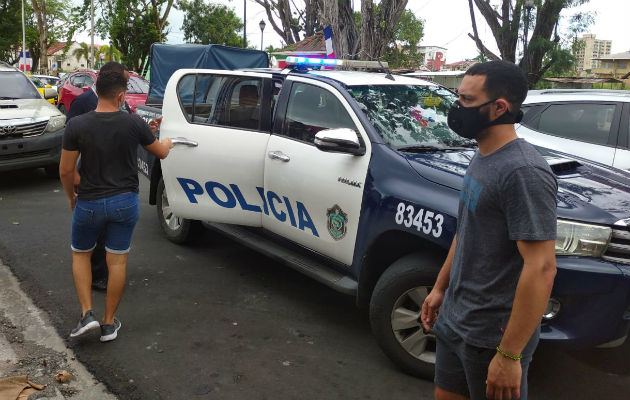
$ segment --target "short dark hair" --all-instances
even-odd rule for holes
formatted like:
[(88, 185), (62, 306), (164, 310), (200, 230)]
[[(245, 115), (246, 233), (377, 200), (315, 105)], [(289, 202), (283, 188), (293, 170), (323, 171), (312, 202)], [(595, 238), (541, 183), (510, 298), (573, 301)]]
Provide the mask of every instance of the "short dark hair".
[(127, 81), (121, 72), (111, 71), (100, 72), (97, 82), (96, 80), (96, 91), (99, 97), (110, 99), (114, 98), (116, 95), (122, 91), (126, 91), (127, 85)]
[(503, 98), (507, 100), (510, 104), (512, 113), (516, 113), (527, 96), (528, 84), (525, 75), (520, 68), (513, 63), (502, 61), (488, 61), (490, 62), (479, 63), (474, 65), (466, 71), (465, 75), (481, 75), (485, 76), (485, 80), (483, 88), (490, 99)]
[(101, 73), (109, 71), (114, 71), (124, 75), (124, 72), (128, 70), (126, 66), (117, 62), (110, 61), (105, 64), (100, 68), (99, 73)]

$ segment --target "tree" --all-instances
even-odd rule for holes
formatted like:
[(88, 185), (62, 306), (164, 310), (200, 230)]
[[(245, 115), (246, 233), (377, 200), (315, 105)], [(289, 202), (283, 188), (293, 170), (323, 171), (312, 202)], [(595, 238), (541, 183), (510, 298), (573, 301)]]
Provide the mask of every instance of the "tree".
[(20, 0), (0, 0), (0, 59), (8, 61), (11, 65), (18, 61), (14, 51), (17, 46), (21, 46), (22, 39), (21, 20), (21, 4)]
[(243, 29), (243, 23), (233, 10), (223, 5), (211, 3), (207, 4), (202, 0), (180, 0), (177, 7), (184, 12), (184, 20), (181, 28), (184, 33), (184, 38), (187, 42), (205, 44), (219, 44), (231, 46), (242, 46), (242, 38), (236, 33)]
[(304, 0), (304, 8), (302, 9), (296, 6), (294, 2), (289, 0), (253, 0), (265, 8), (268, 19), (274, 30), (280, 36), (282, 41), (287, 45), (296, 43), (300, 41), (305, 37), (311, 36), (322, 29), (319, 17), (324, 0)]
[(85, 43), (79, 43), (80, 47), (75, 49), (72, 53), (72, 55), (76, 58), (77, 62), (80, 62), (81, 58), (85, 58), (87, 60), (87, 64), (89, 68), (95, 67), (90, 64), (90, 46)]
[(422, 56), (418, 51), (418, 45), (423, 35), (424, 20), (418, 18), (409, 10), (405, 10), (402, 15), (394, 30), (394, 42), (390, 44), (385, 53), (384, 58), (389, 63), (391, 68), (417, 68), (422, 62)]
[[(479, 51), (492, 60), (502, 59), (510, 62), (517, 63), (517, 48), (520, 38), (519, 32), (525, 23), (526, 8), (523, 0), (500, 0), (500, 8), (498, 0), (491, 4), (491, 0), (468, 0), (473, 30), (473, 34), (468, 34), (475, 42)], [(536, 0), (531, 18), (529, 22), (532, 34), (525, 53), (527, 58), (521, 57), (518, 65), (526, 70), (530, 87), (534, 86), (547, 70), (551, 68), (553, 64), (567, 58), (560, 43), (561, 39), (558, 33), (558, 25), (560, 18), (560, 13), (565, 9), (586, 3), (589, 0)], [(495, 39), (500, 54), (496, 55), (483, 44), (478, 34), (474, 11), (475, 5), (487, 23)]]

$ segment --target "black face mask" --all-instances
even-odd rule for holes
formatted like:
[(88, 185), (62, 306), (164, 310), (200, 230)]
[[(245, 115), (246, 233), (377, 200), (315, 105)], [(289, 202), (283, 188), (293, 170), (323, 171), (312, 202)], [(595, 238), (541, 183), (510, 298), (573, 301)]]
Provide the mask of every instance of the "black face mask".
[(498, 118), (493, 121), (489, 121), (488, 114), (482, 114), (479, 109), (484, 106), (492, 103), (498, 99), (494, 99), (480, 105), (472, 107), (464, 107), (457, 101), (454, 102), (449, 111), (447, 121), (449, 127), (456, 133), (464, 138), (475, 139), (482, 130), (488, 127), (501, 124), (513, 124), (521, 121), (523, 114), (521, 110), (515, 116), (508, 110)]

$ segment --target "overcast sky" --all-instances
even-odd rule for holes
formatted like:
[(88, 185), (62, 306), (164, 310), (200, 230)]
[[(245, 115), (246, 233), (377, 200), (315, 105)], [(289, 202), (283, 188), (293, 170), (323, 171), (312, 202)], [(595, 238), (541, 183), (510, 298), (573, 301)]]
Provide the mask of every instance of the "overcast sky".
[[(466, 35), (472, 32), (469, 9), (467, 0), (409, 0), (408, 7), (418, 17), (424, 19), (424, 36), (420, 45), (434, 45), (447, 48), (446, 59), (448, 63), (476, 57), (478, 54), (473, 41)], [(630, 50), (630, 0), (591, 0), (586, 4), (577, 8), (564, 10), (562, 14), (561, 29), (567, 28), (569, 16), (578, 12), (597, 11), (595, 22), (586, 33), (594, 33), (598, 39), (612, 40), (611, 52), (616, 53)], [(249, 43), (259, 45), (261, 37), (259, 23), (263, 18), (267, 24), (263, 38), (263, 47), (273, 45), (278, 48), (281, 44), (280, 39), (268, 22), (264, 9), (252, 0), (214, 0), (215, 3), (221, 3), (233, 8), (238, 16), (243, 18), (244, 1), (247, 1), (247, 37)], [(170, 32), (167, 39), (168, 43), (183, 43), (183, 37), (181, 30), (184, 15), (178, 10), (172, 10), (169, 16)], [(496, 44), (483, 18), (478, 14), (476, 18), (480, 35), (486, 46), (496, 51)], [(89, 42), (89, 34), (83, 33), (77, 36), (76, 40)], [(360, 8), (360, 0), (354, 0), (355, 9)], [(101, 39), (96, 39), (96, 43), (107, 43)]]

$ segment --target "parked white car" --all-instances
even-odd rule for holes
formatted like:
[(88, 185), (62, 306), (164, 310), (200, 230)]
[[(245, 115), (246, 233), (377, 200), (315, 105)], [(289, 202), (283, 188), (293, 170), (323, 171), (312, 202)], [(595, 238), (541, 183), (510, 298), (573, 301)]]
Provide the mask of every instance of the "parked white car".
[(552, 89), (550, 90), (530, 90), (522, 108), (524, 115), (523, 121), (517, 127), (517, 134), (535, 145), (560, 151), (626, 170), (630, 170), (630, 91), (574, 89)]

